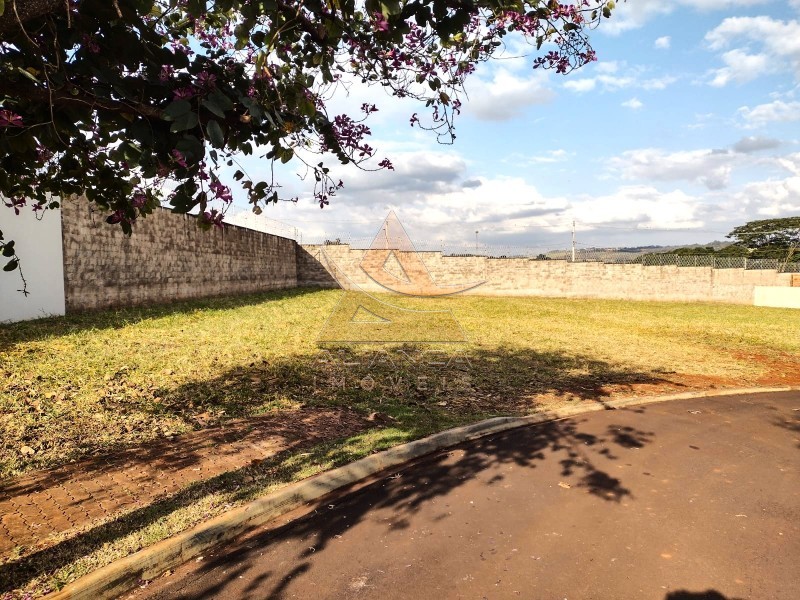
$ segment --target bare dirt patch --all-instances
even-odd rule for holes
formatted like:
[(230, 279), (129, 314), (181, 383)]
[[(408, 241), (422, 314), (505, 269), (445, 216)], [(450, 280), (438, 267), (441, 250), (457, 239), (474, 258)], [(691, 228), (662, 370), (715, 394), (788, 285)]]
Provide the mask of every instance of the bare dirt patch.
[(231, 472), (289, 451), (297, 451), (320, 443), (351, 436), (375, 424), (354, 411), (335, 409), (298, 409), (229, 422), (223, 425), (169, 439), (152, 442), (139, 447), (4, 481), (0, 490), (0, 556), (17, 548), (17, 556), (40, 550), (123, 514), (169, 497), (187, 486)]

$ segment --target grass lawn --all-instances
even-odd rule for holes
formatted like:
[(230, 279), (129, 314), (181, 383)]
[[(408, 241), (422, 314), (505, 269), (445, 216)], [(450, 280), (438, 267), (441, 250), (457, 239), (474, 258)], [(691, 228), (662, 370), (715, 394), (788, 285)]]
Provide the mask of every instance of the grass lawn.
[(237, 418), (300, 405), (350, 406), (367, 412), (380, 411), (397, 419), (395, 428), (411, 437), (489, 415), (528, 413), (543, 405), (613, 394), (763, 383), (796, 383), (800, 376), (800, 315), (797, 311), (728, 305), (523, 298), (455, 297), (435, 300), (434, 307), (452, 310), (471, 342), (438, 347), (442, 355), (406, 345), (405, 351), (365, 346), (323, 353), (314, 341), (343, 292), (294, 290), (249, 297), (211, 300), (161, 307), (102, 312), (0, 326), (0, 478), (54, 465)]
[(316, 338), (343, 294), (337, 290), (292, 290), (247, 297), (198, 301), (163, 307), (120, 310), (0, 326), (0, 479), (146, 443), (235, 419), (298, 407), (347, 407), (382, 417), (378, 426), (354, 437), (326, 442), (301, 453), (288, 454), (188, 488), (156, 506), (140, 509), (44, 551), (0, 565), (0, 589), (30, 590), (36, 595), (274, 488), (368, 454), (441, 429), (495, 415), (524, 414), (577, 401), (718, 387), (800, 384), (800, 315), (798, 311), (727, 305), (526, 298), (453, 297), (430, 300), (432, 307), (451, 311), (470, 339), (468, 343), (431, 346), (410, 345), (320, 348)]

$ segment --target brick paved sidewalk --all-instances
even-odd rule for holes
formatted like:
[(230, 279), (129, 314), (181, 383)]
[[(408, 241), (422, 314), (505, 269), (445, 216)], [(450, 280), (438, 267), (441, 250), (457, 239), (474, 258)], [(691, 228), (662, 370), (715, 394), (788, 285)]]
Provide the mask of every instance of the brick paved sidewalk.
[(187, 486), (274, 456), (282, 451), (310, 446), (326, 440), (348, 436), (373, 425), (362, 416), (350, 411), (302, 409), (243, 420), (117, 453), (102, 459), (93, 459), (0, 482), (0, 561), (20, 546), (42, 548), (57, 542), (53, 537), (73, 530), (77, 533), (86, 529), (94, 522), (146, 506)]

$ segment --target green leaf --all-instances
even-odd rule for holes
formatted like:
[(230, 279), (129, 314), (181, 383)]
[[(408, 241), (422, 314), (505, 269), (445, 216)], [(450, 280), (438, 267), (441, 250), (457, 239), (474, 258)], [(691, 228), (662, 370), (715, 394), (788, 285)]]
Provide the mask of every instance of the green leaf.
[(0, 16), (2, 16), (4, 12), (5, 5), (4, 4), (4, 0), (0, 0)]
[(218, 122), (214, 120), (209, 120), (206, 129), (208, 135), (213, 146), (221, 149), (224, 145), (224, 134)]
[(232, 101), (225, 94), (218, 90), (213, 90), (207, 99), (218, 107), (223, 111), (227, 111), (232, 109), (234, 105)]
[(3, 271), (9, 272), (15, 270), (18, 266), (18, 260), (14, 259), (10, 261), (3, 267)]
[(178, 100), (173, 102), (164, 109), (164, 114), (167, 120), (176, 120), (187, 113), (191, 112), (191, 104), (185, 100)]
[(23, 75), (27, 78), (36, 83), (41, 83), (32, 73), (27, 70), (20, 67), (17, 68), (17, 69), (19, 73)]
[(172, 133), (188, 130), (196, 127), (199, 121), (197, 114), (193, 112), (189, 112), (175, 119), (170, 129)]
[(224, 119), (225, 117), (224, 112), (220, 106), (211, 100), (203, 100), (201, 103), (202, 105), (219, 118)]

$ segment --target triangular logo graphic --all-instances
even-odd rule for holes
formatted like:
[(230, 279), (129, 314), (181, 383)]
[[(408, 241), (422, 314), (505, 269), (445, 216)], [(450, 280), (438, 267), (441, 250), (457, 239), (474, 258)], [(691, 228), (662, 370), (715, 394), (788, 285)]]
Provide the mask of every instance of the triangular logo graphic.
[(399, 259), (395, 252), (393, 250), (387, 257), (383, 265), (383, 269), (388, 273), (400, 281), (411, 284), (410, 279)]
[(464, 283), (440, 284), (433, 279), (429, 271), (395, 213), (391, 211), (361, 259), (360, 268), (373, 282), (389, 292), (420, 297), (427, 297), (457, 294), (482, 285), (483, 281)]
[(350, 320), (353, 323), (392, 323), (389, 319), (384, 318), (367, 309), (363, 305), (359, 305)]

